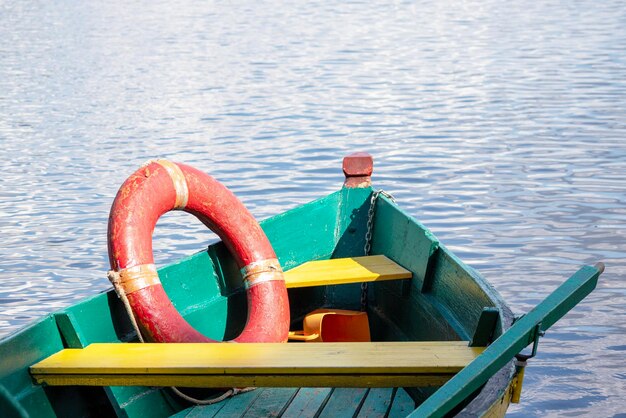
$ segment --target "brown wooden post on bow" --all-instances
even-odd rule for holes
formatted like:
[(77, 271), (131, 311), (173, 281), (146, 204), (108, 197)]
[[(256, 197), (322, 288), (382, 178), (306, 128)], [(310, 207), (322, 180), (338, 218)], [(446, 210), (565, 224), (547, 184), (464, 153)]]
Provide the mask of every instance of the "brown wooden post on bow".
[(349, 188), (363, 188), (371, 186), (371, 177), (373, 170), (373, 159), (371, 155), (365, 152), (355, 152), (343, 158), (343, 171), (346, 178), (344, 183), (344, 187)]

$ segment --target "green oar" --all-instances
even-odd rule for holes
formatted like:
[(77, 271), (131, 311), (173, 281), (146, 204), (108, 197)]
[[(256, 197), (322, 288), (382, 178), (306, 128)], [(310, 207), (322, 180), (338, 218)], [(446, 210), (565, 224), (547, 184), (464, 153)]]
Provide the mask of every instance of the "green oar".
[(598, 263), (594, 267), (584, 266), (554, 291), (542, 302), (516, 322), (502, 335), (489, 346), (485, 351), (438, 390), (413, 412), (409, 417), (443, 417), (480, 387), (517, 354), (537, 338), (537, 332), (546, 330), (561, 318), (582, 300), (595, 288), (599, 276), (604, 270), (604, 263)]

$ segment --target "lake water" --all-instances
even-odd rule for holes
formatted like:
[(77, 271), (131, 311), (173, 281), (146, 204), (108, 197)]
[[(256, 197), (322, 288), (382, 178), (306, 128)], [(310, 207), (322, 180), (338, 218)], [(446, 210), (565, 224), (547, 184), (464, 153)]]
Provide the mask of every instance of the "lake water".
[[(6, 1), (0, 6), (0, 335), (6, 335), (36, 318), (108, 287), (106, 237), (108, 210), (118, 187), (143, 161), (165, 156), (206, 170), (229, 186), (260, 220), (335, 190), (342, 184), (341, 158), (351, 151), (366, 150), (375, 157), (374, 184), (394, 194), (400, 206), (426, 224), (448, 246), (495, 285), (517, 313), (527, 312), (582, 264), (603, 260), (607, 267), (595, 292), (548, 332), (527, 370), (521, 404), (510, 407), (511, 417), (625, 416), (626, 404), (626, 7), (622, 1), (468, 2), (258, 2), (128, 2)], [(159, 223), (154, 237), (157, 263), (166, 263), (202, 248), (212, 236), (190, 214), (167, 214)]]

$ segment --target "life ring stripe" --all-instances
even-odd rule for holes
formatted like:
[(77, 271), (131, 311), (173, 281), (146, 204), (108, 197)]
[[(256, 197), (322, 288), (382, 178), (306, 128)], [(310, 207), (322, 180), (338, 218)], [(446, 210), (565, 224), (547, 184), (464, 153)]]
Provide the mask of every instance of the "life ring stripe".
[(120, 279), (120, 284), (122, 288), (127, 295), (135, 292), (150, 286), (161, 284), (155, 264), (143, 264), (123, 269), (118, 272)]
[(284, 281), (284, 278), (281, 267), (277, 259), (268, 259), (264, 260), (258, 261), (249, 264), (243, 268), (241, 270), (245, 284), (246, 290), (261, 283), (272, 281)]
[(248, 276), (254, 274), (267, 271), (277, 271), (282, 272), (282, 269), (277, 259), (275, 258), (258, 261), (253, 262), (247, 265), (240, 270), (242, 275), (244, 279)]
[(176, 193), (176, 201), (173, 209), (184, 209), (187, 205), (189, 197), (189, 192), (187, 182), (184, 174), (177, 164), (168, 160), (162, 159), (153, 160), (167, 170), (167, 172), (173, 183)]
[(280, 281), (284, 282), (283, 272), (270, 271), (268, 272), (263, 272), (256, 274), (252, 276), (248, 276), (245, 280), (245, 288), (248, 289), (264, 283), (275, 281)]

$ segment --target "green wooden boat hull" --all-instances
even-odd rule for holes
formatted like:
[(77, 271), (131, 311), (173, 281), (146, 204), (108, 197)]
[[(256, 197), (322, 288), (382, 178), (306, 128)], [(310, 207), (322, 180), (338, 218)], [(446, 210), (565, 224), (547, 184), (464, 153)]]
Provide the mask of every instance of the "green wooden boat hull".
[[(211, 406), (195, 407), (173, 394), (169, 389), (142, 387), (42, 387), (33, 383), (28, 370), (29, 366), (66, 347), (79, 348), (95, 342), (135, 341), (137, 337), (116, 294), (111, 289), (44, 318), (36, 323), (0, 341), (0, 415), (44, 417), (53, 416), (240, 416), (292, 415), (299, 411), (306, 416), (352, 416), (359, 413), (372, 416), (404, 416), (410, 413), (434, 392), (437, 388), (365, 389), (283, 388), (259, 389)], [(369, 316), (373, 339), (394, 341), (471, 340), (484, 308), (493, 307), (499, 312), (492, 337), (497, 338), (511, 326), (512, 315), (502, 298), (477, 272), (465, 265), (425, 228), (382, 195), (377, 202), (371, 253), (385, 255), (413, 273), (412, 280), (371, 283), (369, 287)], [(307, 261), (363, 255), (372, 188), (344, 188), (332, 194), (261, 222), (285, 271)], [(224, 245), (218, 242), (198, 253), (159, 270), (159, 276), (174, 305), (191, 325), (212, 339), (232, 339), (242, 330), (246, 316), (246, 298), (240, 273)], [(360, 285), (348, 285), (289, 289), (292, 327), (298, 329), (306, 313), (321, 307), (360, 309)], [(502, 416), (508, 407), (515, 370), (512, 358), (478, 391), (453, 412), (469, 416)]]

